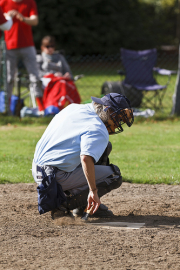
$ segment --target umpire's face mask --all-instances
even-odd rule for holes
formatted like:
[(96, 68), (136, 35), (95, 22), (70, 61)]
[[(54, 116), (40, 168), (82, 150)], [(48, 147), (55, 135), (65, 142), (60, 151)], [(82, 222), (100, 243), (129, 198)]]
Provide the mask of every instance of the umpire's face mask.
[(125, 122), (129, 128), (133, 123), (134, 121), (133, 113), (132, 109), (130, 109), (126, 108), (128, 109), (114, 110), (110, 109), (110, 119), (106, 125), (107, 128), (110, 135), (115, 134), (117, 134), (123, 132), (123, 128), (122, 126)]

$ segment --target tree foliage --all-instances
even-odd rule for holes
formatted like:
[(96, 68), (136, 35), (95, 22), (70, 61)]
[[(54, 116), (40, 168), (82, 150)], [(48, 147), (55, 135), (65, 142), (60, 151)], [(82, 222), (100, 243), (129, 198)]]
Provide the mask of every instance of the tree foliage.
[(144, 3), (156, 5), (160, 6), (161, 8), (168, 7), (174, 7), (174, 6), (178, 0), (140, 0), (141, 3)]
[[(33, 29), (36, 47), (40, 49), (40, 44), (42, 37), (49, 34), (55, 36), (57, 43), (57, 47), (65, 49), (66, 54), (76, 55), (77, 54), (109, 54), (118, 53), (121, 47), (132, 49), (145, 49), (159, 46), (163, 44), (173, 44), (176, 32), (176, 23), (174, 7), (170, 5), (156, 9), (158, 7), (152, 3), (146, 3), (142, 1), (134, 0), (116, 1), (118, 0), (93, 0), (89, 1), (79, 0), (38, 0), (37, 3), (40, 21), (38, 26)], [(163, 0), (166, 1), (174, 1), (172, 0)]]

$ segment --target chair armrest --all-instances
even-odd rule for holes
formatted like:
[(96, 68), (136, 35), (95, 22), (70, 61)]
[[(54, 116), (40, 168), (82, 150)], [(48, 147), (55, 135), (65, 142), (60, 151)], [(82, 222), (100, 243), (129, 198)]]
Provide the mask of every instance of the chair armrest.
[(125, 75), (125, 71), (121, 70), (117, 70), (117, 73), (120, 75)]
[(84, 78), (84, 74), (82, 74), (74, 76), (74, 81), (76, 81), (82, 78), (83, 76)]
[(154, 67), (153, 70), (154, 71), (161, 75), (168, 75), (177, 74), (177, 71), (170, 70), (158, 68), (159, 67)]
[(154, 67), (153, 70), (154, 71), (161, 75), (165, 75), (168, 76), (168, 80), (166, 84), (166, 87), (170, 82), (171, 76), (172, 74), (176, 74), (178, 72), (176, 71), (170, 70), (158, 68), (159, 67)]

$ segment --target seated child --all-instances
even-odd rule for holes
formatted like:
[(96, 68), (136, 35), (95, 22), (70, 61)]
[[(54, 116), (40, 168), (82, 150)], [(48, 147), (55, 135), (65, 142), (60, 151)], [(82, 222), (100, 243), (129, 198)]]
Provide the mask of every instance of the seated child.
[(40, 76), (42, 77), (50, 73), (52, 74), (52, 73), (56, 76), (68, 78), (73, 80), (73, 76), (70, 68), (64, 56), (63, 55), (56, 52), (55, 51), (55, 38), (51, 36), (46, 36), (42, 39), (41, 46), (41, 56), (38, 61), (40, 69)]
[(50, 36), (46, 36), (42, 39), (41, 48), (41, 54), (37, 60), (39, 67), (40, 76), (43, 83), (44, 90), (43, 99), (43, 103), (45, 110), (45, 115), (51, 114), (55, 114), (71, 103), (80, 103), (81, 101), (80, 96), (74, 83), (74, 79), (70, 68), (65, 58), (62, 54), (55, 52), (55, 41), (54, 37)]

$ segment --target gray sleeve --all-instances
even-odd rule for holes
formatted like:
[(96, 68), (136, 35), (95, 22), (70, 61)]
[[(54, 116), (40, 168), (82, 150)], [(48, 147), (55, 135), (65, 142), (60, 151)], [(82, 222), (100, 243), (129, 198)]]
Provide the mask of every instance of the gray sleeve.
[(61, 72), (61, 66), (58, 66), (58, 63), (49, 62), (48, 60), (45, 60), (42, 65), (42, 69), (47, 72), (53, 71), (56, 72)]
[(57, 71), (61, 72), (61, 66), (58, 65), (59, 57), (59, 55), (58, 54), (54, 56), (54, 58), (55, 62), (51, 61), (50, 60), (45, 54), (41, 54), (41, 58), (40, 67), (41, 72), (45, 74), (44, 75), (48, 73), (59, 72)]
[(6, 30), (10, 30), (10, 28), (11, 28), (13, 23), (12, 18), (10, 18), (7, 20), (8, 21), (0, 25), (0, 30), (5, 31)]
[(74, 80), (72, 72), (69, 65), (66, 60), (64, 56), (62, 55), (60, 55), (60, 57), (62, 64), (62, 71), (63, 75), (67, 72), (69, 72), (71, 76), (72, 80), (73, 78)]

